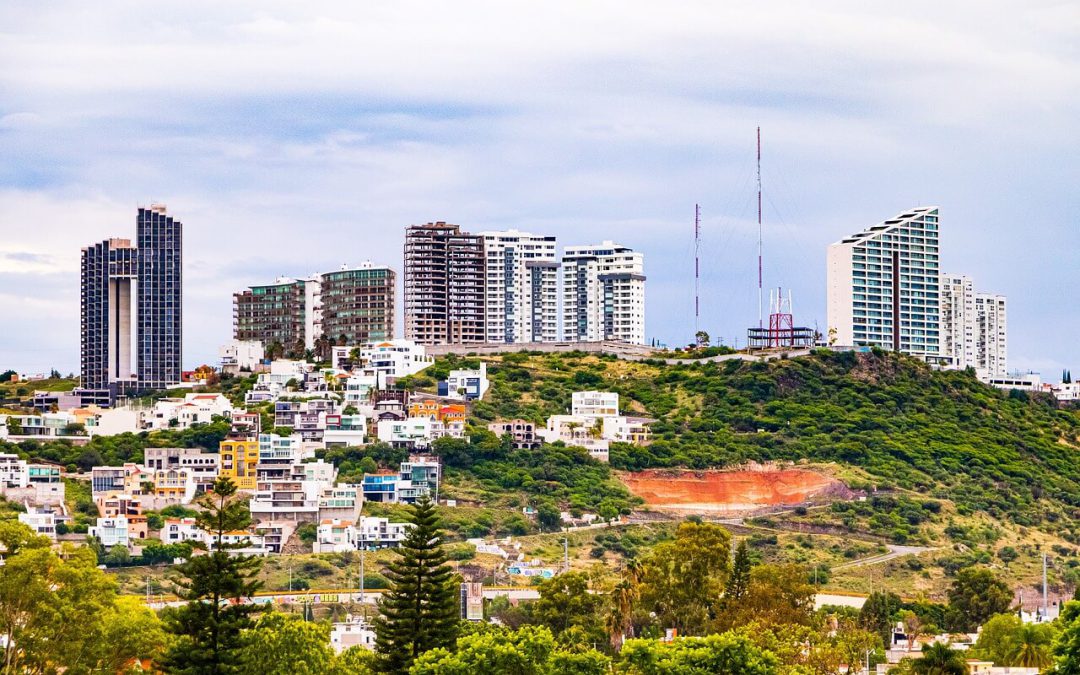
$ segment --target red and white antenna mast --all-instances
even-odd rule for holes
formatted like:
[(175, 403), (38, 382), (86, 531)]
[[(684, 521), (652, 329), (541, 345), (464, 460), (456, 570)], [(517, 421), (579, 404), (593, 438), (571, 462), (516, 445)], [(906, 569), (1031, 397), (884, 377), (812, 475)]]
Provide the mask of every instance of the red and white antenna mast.
[(761, 134), (760, 127), (757, 127), (757, 186), (758, 190), (757, 199), (758, 235), (758, 288), (759, 292), (758, 305), (758, 328), (762, 328), (763, 274), (762, 237), (762, 193), (761, 170)]
[(697, 341), (697, 334), (699, 330), (700, 306), (699, 286), (700, 282), (700, 269), (699, 265), (700, 255), (700, 206), (695, 203), (694, 240), (694, 255), (695, 259), (694, 272), (695, 313), (694, 330), (695, 331), (694, 340)]

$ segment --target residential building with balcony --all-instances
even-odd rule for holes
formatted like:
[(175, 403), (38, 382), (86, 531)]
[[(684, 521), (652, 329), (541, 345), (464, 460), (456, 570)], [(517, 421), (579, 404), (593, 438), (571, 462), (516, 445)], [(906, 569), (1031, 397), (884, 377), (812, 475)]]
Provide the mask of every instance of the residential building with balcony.
[(563, 340), (589, 342), (614, 340), (636, 344), (645, 344), (645, 294), (644, 254), (606, 240), (602, 244), (566, 247), (562, 258)]
[(425, 345), (448, 344), (480, 344), (487, 340), (486, 279), (484, 237), (463, 232), (459, 226), (440, 221), (419, 225), (411, 225), (406, 230), (404, 253), (404, 300), (405, 338)]
[(481, 232), (484, 247), (485, 283), (486, 343), (552, 342), (558, 340), (558, 264), (555, 237), (509, 230)]
[(320, 333), (340, 344), (359, 344), (393, 339), (395, 335), (395, 303), (396, 273), (388, 267), (366, 262), (356, 267), (343, 266), (340, 270), (321, 274), (321, 295), (322, 309)]

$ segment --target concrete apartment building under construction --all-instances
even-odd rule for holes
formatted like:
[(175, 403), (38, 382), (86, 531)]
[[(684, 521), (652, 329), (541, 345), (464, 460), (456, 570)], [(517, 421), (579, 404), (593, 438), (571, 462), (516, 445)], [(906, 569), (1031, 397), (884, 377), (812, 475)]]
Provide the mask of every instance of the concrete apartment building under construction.
[(407, 227), (404, 248), (404, 300), (405, 338), (427, 345), (450, 344), (478, 344), (486, 342), (486, 272), (484, 242), (483, 236), (462, 232), (459, 226), (440, 221)]

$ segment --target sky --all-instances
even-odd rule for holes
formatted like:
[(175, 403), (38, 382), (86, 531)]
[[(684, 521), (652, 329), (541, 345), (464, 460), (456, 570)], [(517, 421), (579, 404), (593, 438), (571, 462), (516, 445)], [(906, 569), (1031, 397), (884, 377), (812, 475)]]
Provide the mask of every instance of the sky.
[(78, 260), (81, 247), (109, 237), (134, 237), (136, 207), (162, 201), (185, 226), (184, 364), (216, 363), (218, 346), (231, 337), (231, 293), (250, 285), (372, 260), (400, 270), (406, 225), (443, 219), (473, 231), (513, 228), (558, 236), (560, 246), (613, 240), (646, 253), (648, 336), (675, 346), (693, 335), (693, 223), (695, 202), (702, 208), (701, 328), (732, 345), (757, 321), (755, 129), (761, 126), (765, 285), (792, 289), (796, 324), (825, 326), (825, 252), (828, 244), (915, 206), (940, 206), (943, 271), (972, 275), (977, 289), (1009, 296), (1009, 367), (1058, 379), (1064, 367), (1080, 368), (1080, 5), (1074, 1), (905, 2), (765, 1), (423, 2), (65, 2), (0, 4), (0, 369), (77, 371), (79, 360)]

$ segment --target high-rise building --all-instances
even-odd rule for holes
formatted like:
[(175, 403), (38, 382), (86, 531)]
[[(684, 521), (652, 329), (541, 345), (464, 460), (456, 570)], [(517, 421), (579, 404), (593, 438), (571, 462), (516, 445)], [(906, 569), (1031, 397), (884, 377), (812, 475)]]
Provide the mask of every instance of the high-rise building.
[(234, 294), (234, 339), (244, 341), (256, 340), (267, 346), (277, 342), (288, 352), (301, 352), (315, 347), (315, 340), (324, 335), (340, 344), (358, 344), (394, 338), (394, 320), (395, 272), (389, 268), (366, 262), (358, 266), (344, 266), (339, 270), (296, 279), (287, 277), (280, 278), (273, 284), (252, 287)]
[(318, 277), (303, 279), (280, 277), (273, 284), (254, 286), (233, 295), (233, 313), (234, 339), (244, 341), (259, 341), (266, 347), (275, 343), (279, 344), (286, 350), (297, 351), (297, 347), (303, 345), (303, 349), (313, 349), (319, 310), (320, 286)]
[(981, 379), (1007, 375), (1007, 321), (1006, 300), (1004, 296), (975, 291), (971, 279), (965, 275), (942, 274), (940, 278), (941, 290), (941, 320), (942, 354), (948, 366), (960, 369), (973, 368)]
[(162, 389), (180, 382), (182, 342), (182, 223), (167, 215), (166, 206), (154, 204), (149, 208), (138, 208), (136, 246), (126, 239), (109, 239), (82, 249), (81, 270), (81, 385), (83, 389), (109, 390), (111, 398), (121, 393)]
[(440, 221), (421, 225), (412, 225), (407, 228), (404, 249), (404, 302), (405, 338), (425, 345), (446, 344), (478, 344), (486, 341), (485, 264), (483, 237), (461, 231), (459, 226)]
[(485, 292), (486, 316), (486, 343), (511, 343), (556, 341), (558, 337), (558, 267), (555, 237), (535, 235), (515, 230), (482, 232), (486, 272)]
[(830, 344), (845, 346), (876, 346), (913, 355), (935, 363), (942, 362), (940, 326), (939, 249), (939, 215), (937, 207), (923, 207), (910, 210), (830, 245), (827, 258), (827, 290), (828, 340)]
[(341, 343), (341, 337), (345, 338), (344, 344), (353, 345), (393, 339), (395, 335), (395, 295), (396, 273), (388, 267), (366, 262), (357, 267), (344, 266), (338, 271), (322, 273), (321, 278), (321, 333)]
[(617, 340), (637, 344), (645, 344), (645, 282), (643, 253), (605, 240), (602, 244), (566, 247), (562, 258), (563, 294), (563, 339), (577, 341)]

